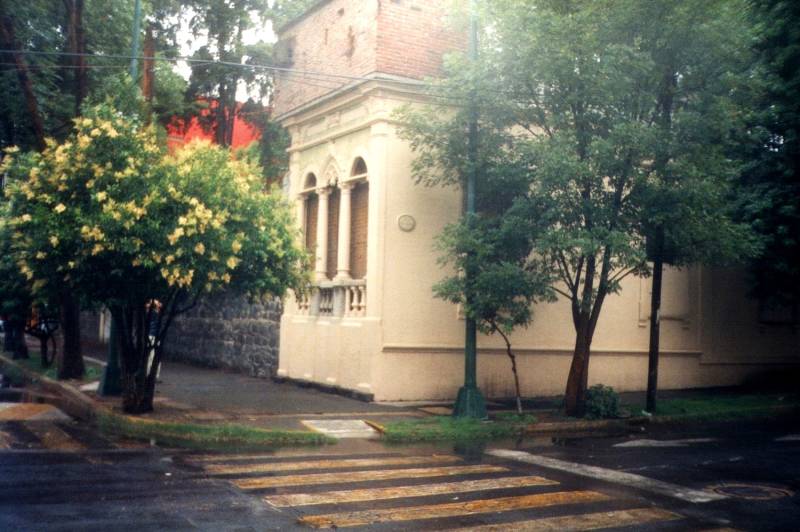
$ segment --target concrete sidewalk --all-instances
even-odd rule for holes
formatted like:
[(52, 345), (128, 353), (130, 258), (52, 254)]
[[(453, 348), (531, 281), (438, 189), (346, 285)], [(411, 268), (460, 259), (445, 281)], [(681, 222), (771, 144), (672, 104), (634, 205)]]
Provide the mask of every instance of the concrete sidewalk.
[[(280, 383), (268, 379), (251, 377), (231, 370), (200, 367), (174, 361), (166, 361), (162, 367), (159, 381), (156, 386), (155, 411), (145, 416), (155, 420), (206, 423), (237, 423), (265, 428), (309, 430), (303, 421), (319, 419), (342, 420), (367, 419), (379, 423), (406, 418), (417, 418), (430, 415), (416, 408), (370, 403), (290, 383)], [(118, 409), (119, 397), (99, 397), (90, 392), (93, 398), (108, 407)], [(87, 360), (101, 362), (100, 357), (92, 356)]]

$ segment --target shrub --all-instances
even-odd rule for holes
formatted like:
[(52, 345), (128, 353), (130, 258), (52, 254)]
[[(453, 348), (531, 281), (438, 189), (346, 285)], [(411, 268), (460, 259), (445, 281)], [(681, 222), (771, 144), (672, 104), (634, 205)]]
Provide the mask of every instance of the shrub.
[(614, 418), (619, 416), (619, 395), (611, 387), (598, 384), (591, 387), (587, 390), (586, 403), (586, 417), (590, 419), (595, 419)]

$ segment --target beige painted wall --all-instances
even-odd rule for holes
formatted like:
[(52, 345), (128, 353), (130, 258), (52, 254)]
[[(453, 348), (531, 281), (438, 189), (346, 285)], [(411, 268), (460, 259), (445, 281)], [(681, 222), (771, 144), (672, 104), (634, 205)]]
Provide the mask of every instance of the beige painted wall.
[[(290, 196), (296, 195), (308, 170), (322, 175), (331, 160), (346, 172), (356, 155), (364, 158), (370, 171), (370, 192), (367, 317), (346, 319), (299, 316), (291, 301), (282, 320), (280, 375), (372, 393), (377, 400), (452, 399), (463, 379), (463, 323), (454, 306), (432, 298), (431, 287), (445, 274), (435, 260), (434, 239), (444, 226), (460, 216), (460, 195), (456, 190), (416, 186), (411, 178), (412, 151), (397, 135), (391, 111), (407, 97), (383, 84), (370, 82), (355, 92), (291, 118), (287, 124), (293, 137)], [(759, 324), (757, 305), (744, 297), (745, 285), (741, 272), (692, 269), (665, 272), (662, 321), (660, 386), (664, 389), (735, 384), (755, 372), (800, 362), (797, 329)], [(628, 277), (620, 295), (608, 297), (598, 324), (590, 367), (590, 383), (601, 382), (621, 390), (640, 390), (646, 385), (650, 280)], [(549, 395), (563, 393), (575, 334), (567, 303), (538, 304), (532, 326), (511, 336), (518, 354), (523, 391), (525, 395)], [(478, 383), (489, 397), (510, 396), (513, 390), (509, 362), (498, 339), (481, 337), (479, 341)], [(400, 231), (397, 221), (401, 215), (411, 215), (417, 223), (413, 232)]]

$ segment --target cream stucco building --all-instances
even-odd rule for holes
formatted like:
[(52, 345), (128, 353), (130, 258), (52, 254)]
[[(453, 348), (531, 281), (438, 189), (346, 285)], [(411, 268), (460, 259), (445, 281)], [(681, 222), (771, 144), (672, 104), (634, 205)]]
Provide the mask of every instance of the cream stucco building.
[[(461, 214), (461, 196), (452, 190), (417, 187), (410, 176), (413, 155), (408, 144), (399, 138), (393, 111), (404, 103), (419, 101), (418, 80), (438, 74), (443, 53), (464, 46), (463, 31), (454, 30), (442, 2), (410, 0), (323, 0), (279, 32), (279, 49), (286, 69), (277, 82), (276, 113), (291, 135), (290, 168), (285, 189), (297, 206), (298, 224), (302, 227), (306, 245), (315, 254), (315, 292), (307, 300), (287, 300), (281, 323), (279, 376), (342, 389), (376, 400), (420, 400), (453, 399), (463, 379), (463, 322), (454, 306), (433, 298), (430, 287), (443, 276), (433, 248), (434, 237)], [(798, 365), (798, 329), (787, 316), (760, 314), (758, 303), (745, 298), (745, 278), (740, 272), (692, 268), (665, 272), (662, 319), (662, 353), (659, 382), (662, 389), (736, 384), (759, 372)], [(593, 344), (590, 383), (601, 382), (622, 391), (646, 388), (650, 280), (628, 278), (620, 295), (607, 298)], [(566, 301), (537, 307), (534, 325), (513, 335), (518, 357), (524, 395), (563, 394), (574, 342), (574, 331)], [(511, 397), (513, 385), (507, 357), (495, 338), (479, 338), (478, 384), (488, 397)]]

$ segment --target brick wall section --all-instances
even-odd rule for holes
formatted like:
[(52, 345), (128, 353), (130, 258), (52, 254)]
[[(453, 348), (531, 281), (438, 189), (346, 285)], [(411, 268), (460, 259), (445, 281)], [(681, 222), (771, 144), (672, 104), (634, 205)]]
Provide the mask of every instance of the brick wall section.
[[(447, 19), (448, 11), (454, 0), (332, 0), (309, 12), (304, 18), (281, 31), (277, 48), (283, 66), (302, 71), (351, 76), (364, 76), (375, 73), (380, 73), (419, 79), (438, 75), (441, 71), (442, 56), (447, 52), (466, 48), (466, 33), (463, 28), (455, 30)], [(345, 79), (282, 72), (276, 80), (275, 113), (279, 116), (351, 82)]]
[(251, 304), (245, 298), (222, 295), (207, 299), (190, 312), (177, 318), (173, 323), (165, 345), (165, 364), (172, 360), (179, 360), (209, 367), (220, 367), (238, 370), (257, 377), (273, 377), (277, 369), (279, 346), (279, 325), (282, 308), (279, 299), (263, 304)]
[(378, 16), (377, 45), (377, 71), (417, 79), (440, 75), (443, 55), (452, 51), (466, 49), (467, 34), (462, 30), (455, 30), (448, 18), (448, 8), (452, 4), (452, 0), (383, 0)]
[[(354, 76), (364, 76), (376, 71), (376, 30), (377, 0), (332, 0), (325, 5), (311, 12), (303, 19), (280, 34), (279, 49), (283, 55), (287, 55), (286, 49), (292, 47), (291, 63), (286, 56), (285, 66), (297, 70)], [(347, 79), (283, 73), (277, 76), (276, 83), (275, 112), (277, 116), (332, 91), (348, 83)]]

